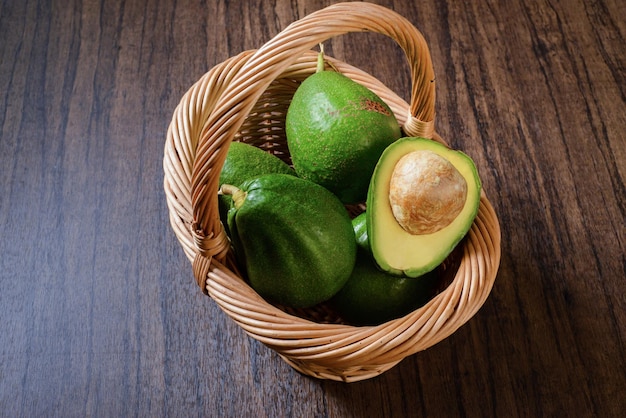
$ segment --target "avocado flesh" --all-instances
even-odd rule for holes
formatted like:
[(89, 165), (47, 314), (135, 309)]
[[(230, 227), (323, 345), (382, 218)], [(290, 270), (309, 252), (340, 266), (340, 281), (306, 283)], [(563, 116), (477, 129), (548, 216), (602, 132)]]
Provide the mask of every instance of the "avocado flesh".
[[(384, 151), (374, 171), (370, 184), (367, 201), (367, 228), (371, 249), (377, 265), (384, 271), (394, 274), (418, 277), (436, 268), (450, 253), (468, 232), (477, 213), (480, 200), (481, 182), (476, 168), (472, 160), (464, 153), (448, 148), (444, 145), (432, 140), (421, 138), (401, 138)], [(448, 160), (458, 171), (466, 181), (467, 187), (466, 201), (459, 213), (449, 224), (433, 233), (414, 235), (403, 229), (394, 217), (389, 201), (390, 181), (397, 162), (406, 154), (420, 150), (429, 150)]]

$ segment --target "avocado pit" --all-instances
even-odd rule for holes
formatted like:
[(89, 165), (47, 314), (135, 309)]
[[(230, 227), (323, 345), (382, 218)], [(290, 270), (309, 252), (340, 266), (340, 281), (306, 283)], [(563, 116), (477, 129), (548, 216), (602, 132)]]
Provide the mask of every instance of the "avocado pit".
[(390, 180), (389, 201), (393, 215), (400, 226), (407, 232), (413, 235), (422, 235), (435, 233), (450, 224), (463, 210), (467, 197), (468, 188), (466, 180), (453, 164), (435, 152), (428, 150), (417, 150), (408, 153), (398, 160), (395, 166)]

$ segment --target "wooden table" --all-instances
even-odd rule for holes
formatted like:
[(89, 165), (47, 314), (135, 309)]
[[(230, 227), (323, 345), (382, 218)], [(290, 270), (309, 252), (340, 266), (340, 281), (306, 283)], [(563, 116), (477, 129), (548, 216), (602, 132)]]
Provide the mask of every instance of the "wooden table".
[[(477, 315), (448, 339), (407, 359), (379, 377), (351, 384), (309, 378), (298, 374), (269, 349), (249, 337), (196, 286), (189, 263), (170, 228), (163, 188), (163, 145), (172, 112), (187, 89), (211, 67), (244, 50), (258, 48), (293, 21), (333, 2), (321, 1), (177, 2), (157, 1), (6, 1), (0, 4), (0, 352), (0, 415), (9, 417), (158, 416), (327, 416), (536, 417), (540, 416), (619, 417), (626, 408), (626, 138), (626, 5), (620, 0), (591, 1), (376, 1), (406, 16), (428, 39), (437, 78), (437, 130), (451, 145), (473, 156), (502, 226), (501, 267), (491, 295)], [(329, 40), (327, 53), (372, 73), (407, 100), (411, 86), (403, 53), (387, 38), (371, 34), (352, 34)]]

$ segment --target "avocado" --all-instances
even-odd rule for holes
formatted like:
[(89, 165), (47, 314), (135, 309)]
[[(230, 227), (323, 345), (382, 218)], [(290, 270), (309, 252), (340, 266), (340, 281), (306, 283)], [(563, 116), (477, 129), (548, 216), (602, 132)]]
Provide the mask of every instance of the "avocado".
[(381, 269), (390, 273), (418, 277), (436, 268), (449, 254), (468, 232), (478, 211), (481, 191), (481, 183), (475, 164), (469, 156), (433, 140), (422, 138), (407, 137), (399, 139), (384, 151), (375, 168), (369, 187), (367, 201), (366, 221), (370, 247), (376, 263)]
[(382, 271), (378, 268), (371, 255), (366, 226), (366, 213), (364, 212), (353, 219), (352, 223), (358, 248), (355, 266), (349, 279), (339, 292), (330, 301), (331, 305), (344, 320), (355, 325), (376, 325), (405, 315), (427, 303), (436, 293), (440, 279), (437, 271), (429, 272), (418, 278), (411, 278), (393, 275)]
[[(220, 173), (219, 182), (219, 186), (225, 184), (229, 184), (237, 186), (249, 179), (262, 174), (276, 173), (280, 173), (297, 176), (293, 168), (276, 156), (262, 149), (247, 143), (234, 141), (230, 143), (226, 158)], [(227, 233), (229, 233), (227, 223), (227, 213), (231, 205), (231, 197), (228, 195), (220, 195), (218, 201), (220, 218), (225, 228)]]
[(232, 196), (232, 208), (228, 212), (228, 224), (236, 257), (252, 288), (266, 300), (294, 308), (306, 308), (330, 299), (347, 281), (354, 266), (356, 255), (356, 244), (350, 217), (346, 209), (336, 196), (321, 186), (295, 176), (274, 173), (259, 176), (248, 180), (238, 187), (227, 185), (222, 185), (221, 192)]
[(298, 176), (322, 185), (338, 196), (343, 203), (350, 204), (365, 201), (371, 175), (380, 155), (386, 147), (401, 136), (400, 128), (395, 116), (387, 104), (371, 90), (340, 73), (323, 69), (323, 56), (320, 54), (322, 64), (318, 66), (318, 71), (305, 79), (297, 89), (288, 108), (285, 124), (287, 143), (295, 171)]
[(387, 321), (401, 317), (426, 304), (435, 294), (438, 282), (438, 275), (436, 271), (429, 272), (418, 278), (412, 278), (392, 275), (380, 270), (376, 265), (370, 254), (362, 248), (358, 248), (355, 266), (348, 281), (330, 301), (331, 305), (344, 320), (355, 325), (377, 325)]
[(366, 212), (363, 212), (358, 215), (352, 219), (353, 230), (354, 230), (357, 247), (369, 252), (370, 250), (369, 242), (367, 233)]
[(233, 141), (230, 144), (226, 158), (220, 173), (219, 181), (219, 185), (226, 184), (238, 185), (251, 178), (262, 174), (277, 173), (296, 175), (295, 171), (286, 163), (276, 156), (262, 149), (247, 143)]

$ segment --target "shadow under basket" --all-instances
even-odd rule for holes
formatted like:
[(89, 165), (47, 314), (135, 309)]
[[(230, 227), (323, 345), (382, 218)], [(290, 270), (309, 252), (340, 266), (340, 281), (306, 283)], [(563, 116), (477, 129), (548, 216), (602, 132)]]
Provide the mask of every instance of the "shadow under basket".
[[(483, 190), (477, 216), (469, 232), (445, 264), (445, 285), (427, 304), (403, 317), (375, 326), (354, 326), (343, 323), (322, 305), (303, 312), (288, 311), (265, 301), (246, 282), (238, 271), (228, 238), (220, 221), (218, 206), (218, 179), (231, 141), (242, 141), (264, 149), (289, 162), (284, 127), (285, 116), (292, 96), (301, 82), (316, 71), (317, 53), (312, 48), (332, 37), (351, 32), (375, 32), (389, 36), (404, 50), (410, 67), (412, 84), (411, 103), (406, 102), (371, 75), (337, 59), (326, 57), (328, 63), (338, 71), (374, 91), (391, 107), (406, 136), (420, 136), (446, 143), (434, 130), (435, 79), (429, 50), (421, 33), (404, 18), (389, 9), (369, 3), (351, 2), (332, 5), (294, 22), (258, 50), (245, 51), (213, 67), (187, 91), (176, 108), (167, 133), (164, 156), (164, 184), (171, 225), (186, 255), (192, 263), (194, 276), (204, 292), (249, 335), (274, 350), (291, 366), (302, 373), (319, 378), (351, 382), (374, 377), (388, 370), (406, 357), (428, 348), (452, 334), (479, 310), (491, 291), (500, 262), (500, 226), (495, 212)], [(351, 209), (356, 215), (358, 207)]]

